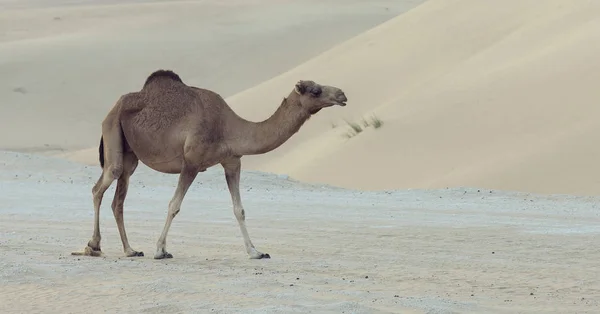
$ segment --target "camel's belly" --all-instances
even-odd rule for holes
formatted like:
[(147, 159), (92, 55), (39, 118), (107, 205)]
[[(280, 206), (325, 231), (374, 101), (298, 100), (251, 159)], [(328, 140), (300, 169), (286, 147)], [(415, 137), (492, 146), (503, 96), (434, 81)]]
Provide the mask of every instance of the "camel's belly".
[(177, 158), (177, 159), (166, 162), (158, 162), (147, 160), (140, 159), (141, 162), (153, 170), (165, 173), (174, 174), (180, 173), (182, 168), (183, 163), (182, 158)]
[[(138, 159), (147, 166), (153, 170), (165, 173), (175, 174), (180, 173), (183, 167), (184, 161), (184, 156), (182, 151), (178, 154), (170, 155), (170, 159), (165, 158), (163, 157), (167, 155), (161, 155), (164, 159), (159, 159), (157, 155), (151, 155), (156, 157), (155, 158), (140, 156), (138, 156)], [(205, 158), (196, 164), (199, 172), (203, 172), (208, 168), (220, 163), (220, 158)]]
[(212, 166), (220, 163), (226, 153), (226, 149), (223, 145), (213, 144), (207, 148), (193, 141), (201, 141), (200, 138), (193, 140), (194, 136), (186, 128), (188, 127), (184, 123), (180, 123), (181, 126), (174, 125), (167, 128), (143, 129), (139, 127), (140, 122), (136, 118), (129, 120), (124, 120), (122, 128), (129, 148), (143, 164), (156, 171), (173, 174), (181, 173), (184, 163), (184, 158), (201, 172)]
[(146, 132), (138, 130), (135, 127), (123, 128), (128, 148), (134, 153), (141, 162), (150, 168), (160, 172), (169, 173), (180, 173), (183, 163), (183, 149), (185, 138), (182, 136), (177, 136), (164, 131)]
[[(142, 161), (145, 165), (154, 170), (157, 171), (164, 173), (172, 174), (176, 174), (180, 173), (183, 165), (183, 161), (179, 160), (175, 161), (173, 161), (166, 163), (150, 163)], [(213, 166), (217, 164), (218, 163), (215, 163), (205, 167), (200, 167), (197, 172), (202, 172), (206, 171), (206, 169)]]

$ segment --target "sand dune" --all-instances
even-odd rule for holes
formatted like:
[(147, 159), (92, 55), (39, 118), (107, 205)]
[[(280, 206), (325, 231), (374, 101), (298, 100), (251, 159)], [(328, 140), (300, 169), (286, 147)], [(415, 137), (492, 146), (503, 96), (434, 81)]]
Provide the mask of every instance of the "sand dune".
[[(491, 2), (467, 0), (432, 0), (382, 25), (370, 30), (267, 82), (229, 98), (236, 110), (257, 120), (266, 117), (272, 109), (258, 104), (275, 103), (280, 96), (272, 90), (286, 90), (298, 78), (314, 79), (345, 88), (350, 99), (348, 107), (332, 109), (310, 121), (295, 137), (274, 152), (264, 156), (245, 158), (247, 169), (287, 173), (298, 179), (364, 189), (424, 188), (455, 186), (474, 186), (551, 193), (600, 193), (600, 169), (597, 165), (600, 149), (595, 143), (600, 133), (597, 83), (600, 79), (600, 3), (589, 1), (513, 1)], [(340, 119), (357, 120), (373, 113), (383, 120), (384, 127), (359, 134), (349, 140), (341, 136), (348, 128), (332, 128), (332, 124), (343, 125)]]
[[(259, 18), (254, 2), (246, 5), (215, 5), (204, 24), (196, 24), (193, 1), (170, 4), (134, 4), (144, 9), (134, 21), (135, 27), (116, 36), (100, 27), (87, 31), (84, 22), (81, 31), (57, 36), (23, 40), (5, 39), (1, 52), (18, 61), (38, 50), (39, 58), (15, 80), (8, 101), (19, 107), (2, 116), (2, 123), (15, 134), (30, 129), (32, 124), (56, 129), (31, 136), (1, 135), (5, 147), (60, 147), (65, 148), (90, 147), (60, 156), (95, 165), (99, 122), (118, 94), (139, 87), (141, 77), (158, 64), (177, 68), (187, 83), (220, 90), (239, 114), (254, 121), (267, 118), (298, 79), (310, 79), (344, 88), (350, 99), (348, 107), (324, 110), (312, 119), (291, 139), (275, 151), (263, 155), (245, 157), (244, 168), (286, 174), (300, 180), (364, 189), (440, 188), (450, 186), (473, 186), (547, 193), (596, 194), (600, 192), (600, 169), (596, 164), (600, 151), (594, 144), (599, 132), (596, 82), (600, 81), (600, 63), (596, 57), (600, 51), (600, 4), (592, 1), (532, 0), (490, 3), (472, 0), (431, 0), (353, 38), (332, 33), (321, 38), (322, 44), (311, 50), (315, 57), (285, 72), (310, 52), (293, 54), (288, 47), (280, 56), (269, 56), (269, 63), (240, 61), (239, 54), (232, 53), (211, 67), (206, 62), (195, 65), (199, 55), (215, 58), (223, 52), (214, 45), (232, 45), (242, 37), (239, 32), (227, 38), (225, 30), (240, 29), (242, 12)], [(104, 51), (94, 55), (98, 61), (79, 64), (84, 68), (60, 72), (71, 84), (61, 87), (61, 81), (50, 79), (67, 60), (88, 53), (92, 49)], [(353, 137), (345, 137), (349, 129), (343, 120), (358, 121), (374, 114), (385, 123), (380, 129), (369, 128)], [(186, 40), (195, 28), (207, 26), (225, 37), (221, 41), (201, 39), (193, 44)], [(131, 24), (132, 17), (122, 13), (122, 7), (103, 6), (95, 16)], [(173, 48), (151, 53), (141, 61), (131, 57), (170, 37)], [(156, 13), (162, 10), (180, 16), (181, 22), (165, 31), (166, 19), (156, 22)], [(265, 23), (252, 40), (260, 38), (274, 46), (274, 26)], [(266, 11), (272, 17), (304, 7), (287, 3)], [(225, 29), (206, 25), (222, 21), (212, 15), (228, 17), (235, 27)], [(100, 88), (73, 81), (89, 79), (88, 71), (94, 73), (96, 82), (108, 82)], [(265, 49), (246, 53), (251, 60), (260, 60)], [(289, 27), (277, 39), (290, 39), (293, 33)], [(314, 31), (322, 26), (315, 21), (306, 31)], [(210, 43), (214, 50), (200, 49), (201, 43)], [(119, 53), (110, 54), (107, 47), (120, 47)], [(15, 69), (24, 63), (8, 63), (8, 69)], [(255, 47), (247, 42), (232, 49)], [(63, 57), (66, 46), (76, 51)], [(215, 73), (215, 67), (222, 73), (204, 77), (205, 72)], [(113, 70), (119, 73), (119, 79), (111, 80)], [(49, 93), (29, 92), (30, 88), (44, 90)], [(60, 103), (60, 111), (48, 109)], [(48, 18), (54, 15), (42, 10)], [(44, 46), (51, 39), (53, 46)]]
[(414, 6), (423, 0), (381, 0), (365, 2), (356, 0), (298, 1), (257, 0), (253, 1), (141, 1), (137, 0), (101, 2), (86, 0), (1, 0), (0, 5), (0, 73), (0, 148), (27, 151), (81, 149), (97, 145), (101, 120), (122, 93), (139, 89), (146, 76), (158, 68), (170, 68), (180, 74), (187, 83), (214, 89), (225, 97), (251, 87), (317, 55), (333, 46)]

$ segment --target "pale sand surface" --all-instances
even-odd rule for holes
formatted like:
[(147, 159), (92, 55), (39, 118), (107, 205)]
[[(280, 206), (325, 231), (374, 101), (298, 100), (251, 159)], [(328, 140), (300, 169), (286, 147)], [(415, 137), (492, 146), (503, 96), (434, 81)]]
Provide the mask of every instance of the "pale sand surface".
[[(157, 68), (174, 69), (187, 83), (212, 89), (226, 97), (246, 89), (283, 72), (354, 36), (415, 6), (424, 0), (377, 0), (373, 1), (345, 0), (315, 0), (293, 1), (270, 0), (146, 1), (111, 1), (104, 5), (88, 0), (32, 0), (14, 1), (0, 0), (0, 126), (0, 148), (34, 152), (53, 152), (91, 147), (98, 145), (101, 121), (122, 93), (140, 89), (146, 77)], [(272, 109), (274, 103), (260, 104)]]
[[(304, 182), (318, 182), (365, 190), (470, 186), (544, 193), (567, 193), (579, 195), (599, 195), (598, 139), (600, 62), (600, 2), (577, 0), (516, 0), (489, 3), (471, 0), (430, 0), (372, 29), (365, 30), (387, 18), (418, 3), (410, 0), (394, 6), (382, 1), (372, 4), (329, 2), (325, 4), (286, 2), (274, 5), (267, 0), (227, 5), (190, 2), (135, 4), (96, 7), (72, 6), (44, 10), (24, 9), (21, 14), (36, 20), (32, 31), (15, 30), (5, 33), (0, 52), (3, 61), (0, 81), (5, 87), (0, 122), (7, 131), (0, 134), (0, 147), (33, 152), (71, 150), (60, 156), (95, 166), (100, 122), (119, 94), (138, 89), (152, 67), (174, 68), (188, 84), (211, 88), (221, 93), (241, 116), (257, 121), (268, 117), (298, 79), (311, 79), (343, 88), (350, 99), (348, 107), (323, 110), (281, 147), (265, 155), (245, 157), (243, 168), (289, 175)], [(344, 120), (360, 122), (375, 113), (385, 125), (376, 131), (371, 127), (349, 139), (344, 136), (349, 130)], [(139, 9), (135, 15), (124, 8)], [(12, 19), (26, 22), (19, 14)], [(177, 16), (177, 24), (167, 16)]]
[[(275, 151), (266, 155), (245, 158), (244, 168), (286, 174), (300, 180), (363, 189), (438, 188), (457, 186), (474, 186), (544, 193), (600, 194), (600, 144), (600, 105), (600, 1), (564, 0), (534, 0), (484, 1), (474, 0), (431, 0), (320, 55), (283, 74), (228, 99), (240, 115), (257, 120), (267, 117), (275, 106), (257, 106), (263, 103), (276, 103), (297, 79), (306, 77), (344, 88), (349, 99), (347, 107), (324, 110), (308, 122), (299, 133)], [(343, 136), (349, 129), (343, 120), (358, 121), (375, 113), (385, 124), (379, 129), (370, 128), (349, 140)]]
[[(379, 26), (372, 27), (424, 1), (414, 1), (198, 1), (131, 1), (116, 5), (91, 5), (92, 1), (0, 0), (0, 148), (56, 155), (60, 158), (0, 151), (0, 313), (240, 313), (597, 313), (600, 303), (599, 198), (574, 196), (600, 192), (598, 133), (600, 88), (600, 2), (577, 0), (511, 0), (507, 1), (431, 0)], [(322, 110), (283, 146), (265, 155), (244, 157), (243, 169), (273, 172), (244, 171), (241, 184), (250, 235), (258, 249), (271, 254), (271, 260), (248, 260), (221, 169), (217, 166), (198, 176), (172, 225), (166, 244), (174, 259), (157, 261), (152, 257), (178, 177), (152, 172), (142, 165), (132, 178), (125, 209), (125, 221), (131, 245), (147, 255), (141, 258), (125, 258), (110, 206), (116, 183), (106, 192), (101, 213), (103, 259), (68, 255), (83, 248), (93, 232), (91, 189), (100, 174), (97, 150), (101, 121), (120, 94), (139, 89), (146, 76), (157, 68), (172, 68), (189, 84), (213, 89), (223, 95), (240, 115), (256, 121), (269, 116), (298, 79), (311, 79), (343, 88), (350, 99), (348, 106)], [(347, 139), (343, 119), (358, 120), (374, 112), (385, 124)], [(315, 181), (363, 191), (319, 185)], [(526, 192), (561, 193), (533, 195)]]
[(214, 168), (200, 175), (189, 191), (167, 239), (167, 247), (175, 258), (167, 260), (153, 260), (155, 243), (163, 226), (168, 202), (174, 190), (177, 176), (159, 174), (142, 165), (132, 178), (125, 209), (125, 222), (132, 247), (145, 253), (142, 258), (123, 258), (118, 232), (110, 207), (115, 184), (106, 192), (101, 212), (102, 247), (106, 258), (79, 257), (68, 255), (84, 247), (92, 234), (93, 216), (90, 189), (100, 172), (98, 168), (47, 157), (4, 152), (0, 156), (0, 188), (4, 196), (0, 206), (0, 279), (0, 313), (235, 313), (450, 313), (597, 313), (600, 303), (599, 237), (598, 198), (566, 196), (542, 196), (465, 188), (384, 192), (363, 192), (294, 182), (277, 176), (254, 172), (243, 172), (241, 186), (250, 235), (258, 249), (271, 254), (270, 260), (248, 260), (234, 215), (222, 171)]
[[(385, 23), (346, 41), (282, 74), (226, 99), (241, 116), (257, 121), (267, 118), (298, 79), (311, 79), (343, 88), (350, 99), (346, 107), (323, 110), (281, 147), (265, 155), (245, 157), (243, 168), (285, 174), (305, 182), (318, 182), (365, 190), (470, 186), (541, 193), (568, 193), (580, 195), (598, 195), (600, 191), (599, 145), (600, 121), (599, 98), (600, 60), (600, 2), (577, 0), (516, 0), (491, 2), (472, 0), (430, 0)], [(350, 129), (343, 120), (359, 122), (373, 114), (382, 119), (384, 126), (375, 130), (371, 127), (349, 139), (344, 136)], [(92, 135), (91, 148), (73, 153), (66, 157), (89, 164), (97, 164), (97, 139)], [(200, 83), (197, 72), (182, 72), (183, 79), (191, 84)], [(131, 86), (138, 86), (143, 78), (138, 71), (129, 71)], [(107, 103), (113, 89), (104, 89), (96, 91)], [(93, 125), (105, 111), (99, 110), (89, 116)], [(76, 127), (82, 132), (92, 132), (88, 127)]]

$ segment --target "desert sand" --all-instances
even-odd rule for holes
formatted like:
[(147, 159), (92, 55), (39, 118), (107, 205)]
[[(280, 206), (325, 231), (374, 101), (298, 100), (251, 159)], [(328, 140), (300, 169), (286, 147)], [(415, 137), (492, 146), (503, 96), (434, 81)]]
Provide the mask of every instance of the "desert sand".
[[(599, 101), (600, 62), (600, 2), (556, 0), (542, 1), (531, 0), (519, 1), (431, 0), (391, 20), (333, 48), (283, 74), (228, 99), (242, 115), (257, 119), (267, 116), (270, 109), (255, 104), (275, 101), (282, 96), (268, 91), (284, 89), (298, 77), (310, 76), (316, 80), (335, 83), (348, 91), (349, 105), (343, 110), (330, 110), (314, 118), (306, 128), (272, 154), (246, 158), (246, 168), (285, 174), (306, 182), (323, 182), (349, 188), (370, 189), (439, 188), (458, 186), (472, 186), (543, 193), (600, 194), (599, 166), (600, 146), (594, 144), (600, 137), (600, 110)], [(385, 123), (380, 129), (369, 128), (350, 139), (343, 136), (349, 131), (343, 120), (359, 122), (374, 114)]]
[[(599, 246), (600, 150), (595, 143), (599, 136), (600, 28), (600, 2), (577, 0), (535, 0), (277, 1), (108, 1), (101, 5), (88, 0), (0, 0), (0, 245), (0, 313), (582, 313), (597, 313), (600, 303)], [(93, 231), (92, 187), (101, 173), (97, 153), (101, 121), (121, 94), (140, 89), (146, 76), (157, 68), (173, 69), (188, 84), (216, 90), (241, 116), (256, 121), (267, 119), (298, 80), (309, 79), (343, 88), (349, 99), (347, 106), (323, 109), (286, 143), (268, 154), (244, 157), (241, 187), (250, 236), (258, 249), (271, 255), (267, 260), (248, 260), (221, 167), (214, 167), (199, 175), (187, 194), (166, 240), (174, 259), (152, 259), (178, 176), (156, 173), (141, 164), (131, 180), (124, 216), (130, 244), (146, 256), (126, 259), (110, 206), (116, 183), (105, 193), (100, 220), (104, 258), (69, 255), (84, 248)], [(362, 132), (352, 133), (348, 123), (357, 122)], [(384, 123), (376, 129), (370, 118), (375, 117)]]
[[(367, 192), (296, 182), (276, 175), (250, 171), (244, 173), (241, 184), (250, 236), (258, 249), (271, 254), (268, 260), (248, 260), (220, 168), (211, 168), (190, 188), (180, 214), (174, 220), (168, 240), (168, 248), (175, 258), (155, 261), (152, 257), (166, 215), (167, 204), (178, 177), (154, 172), (143, 166), (133, 177), (125, 207), (125, 222), (131, 245), (147, 256), (134, 258), (123, 257), (121, 243), (108, 200), (101, 211), (102, 248), (106, 257), (80, 257), (68, 255), (83, 248), (91, 235), (93, 219), (89, 191), (99, 172), (98, 168), (51, 157), (5, 152), (0, 155), (0, 188), (3, 193), (0, 226), (0, 289), (2, 313), (296, 313), (595, 313), (600, 305), (598, 233), (600, 224), (597, 206), (599, 198), (566, 196), (544, 196), (469, 188)], [(114, 184), (104, 198), (110, 200), (114, 192)]]
[[(310, 120), (297, 135), (270, 154), (245, 157), (244, 169), (284, 174), (303, 181), (366, 190), (471, 186), (542, 193), (600, 194), (598, 158), (600, 153), (595, 145), (598, 115), (596, 82), (600, 80), (600, 63), (596, 57), (600, 51), (600, 3), (580, 0), (516, 1), (489, 3), (473, 0), (384, 2), (286, 2), (276, 5), (268, 1), (217, 3), (210, 2), (136, 3), (113, 6), (73, 6), (66, 8), (16, 10), (19, 14), (4, 13), (10, 29), (1, 39), (0, 60), (6, 60), (0, 81), (6, 88), (0, 121), (10, 131), (0, 134), (1, 148), (29, 152), (44, 151), (90, 165), (97, 164), (96, 148), (99, 135), (99, 123), (120, 94), (138, 89), (152, 68), (172, 68), (189, 84), (210, 88), (222, 94), (240, 115), (256, 122), (268, 118), (298, 79), (312, 79), (347, 89), (351, 104), (342, 110), (327, 110)], [(368, 121), (374, 115), (383, 122), (382, 128), (362, 127), (365, 131), (348, 138), (349, 122)]]
[[(411, 8), (424, 0), (383, 1), (333, 0), (283, 1), (279, 0), (177, 1), (126, 1), (117, 5), (99, 5), (89, 0), (0, 0), (0, 100), (0, 125), (9, 132), (0, 132), (0, 148), (32, 152), (61, 152), (87, 148), (98, 145), (101, 120), (122, 93), (140, 89), (147, 75), (159, 68), (172, 69), (182, 76), (187, 83), (215, 90), (224, 97), (243, 91), (310, 59), (318, 54)], [(263, 104), (273, 109), (277, 104)]]

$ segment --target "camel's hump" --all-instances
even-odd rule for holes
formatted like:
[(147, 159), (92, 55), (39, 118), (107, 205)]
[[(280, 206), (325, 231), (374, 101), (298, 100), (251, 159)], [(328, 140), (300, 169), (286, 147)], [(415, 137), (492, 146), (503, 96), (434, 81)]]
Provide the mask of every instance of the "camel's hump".
[(144, 84), (144, 88), (145, 87), (151, 82), (159, 78), (167, 78), (183, 83), (182, 79), (179, 76), (179, 75), (174, 72), (170, 70), (165, 70), (162, 69), (154, 71), (152, 74), (149, 75)]

